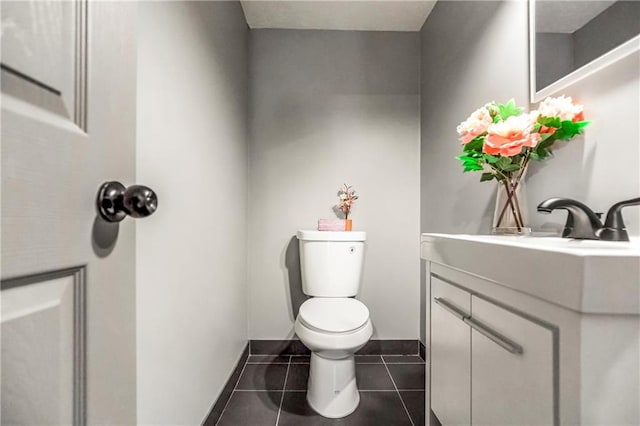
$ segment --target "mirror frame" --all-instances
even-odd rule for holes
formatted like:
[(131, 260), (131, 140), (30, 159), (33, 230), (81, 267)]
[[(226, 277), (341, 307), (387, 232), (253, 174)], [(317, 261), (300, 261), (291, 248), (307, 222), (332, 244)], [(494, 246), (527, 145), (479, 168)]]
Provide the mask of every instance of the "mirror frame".
[(620, 60), (636, 52), (640, 51), (640, 34), (627, 41), (588, 63), (557, 80), (553, 83), (539, 90), (536, 88), (536, 46), (535, 15), (535, 6), (536, 0), (529, 0), (529, 63), (530, 103), (536, 103), (553, 94)]

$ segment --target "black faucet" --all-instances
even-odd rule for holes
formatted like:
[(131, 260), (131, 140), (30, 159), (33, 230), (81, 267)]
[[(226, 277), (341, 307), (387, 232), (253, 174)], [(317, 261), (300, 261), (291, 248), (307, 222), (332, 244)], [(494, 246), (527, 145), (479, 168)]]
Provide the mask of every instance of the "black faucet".
[(633, 199), (622, 201), (615, 204), (610, 208), (607, 214), (604, 226), (598, 234), (600, 239), (611, 241), (629, 241), (629, 237), (622, 216), (622, 208), (635, 205), (640, 205), (640, 197)]
[(599, 239), (597, 233), (603, 226), (598, 216), (588, 207), (584, 204), (575, 200), (563, 198), (551, 198), (544, 201), (538, 205), (537, 211), (543, 213), (550, 213), (554, 210), (559, 209), (567, 210), (568, 214), (564, 230), (562, 236), (563, 238), (586, 239)]
[(550, 213), (554, 210), (559, 209), (567, 210), (568, 214), (562, 238), (587, 239), (597, 239), (611, 241), (629, 241), (629, 237), (624, 224), (621, 211), (625, 207), (635, 205), (640, 205), (640, 197), (619, 202), (613, 205), (608, 211), (604, 226), (601, 221), (598, 214), (594, 213), (591, 209), (581, 202), (575, 200), (563, 198), (551, 198), (544, 201), (538, 205), (537, 210), (543, 213)]

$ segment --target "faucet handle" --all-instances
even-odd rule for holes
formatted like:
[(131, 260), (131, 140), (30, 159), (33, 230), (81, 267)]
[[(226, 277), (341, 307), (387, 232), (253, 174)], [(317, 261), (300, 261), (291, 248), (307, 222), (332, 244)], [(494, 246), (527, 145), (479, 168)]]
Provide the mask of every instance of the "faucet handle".
[(550, 198), (540, 203), (536, 210), (541, 213), (551, 213), (553, 210), (560, 209), (567, 211), (567, 217), (562, 236), (563, 238), (586, 239), (598, 239), (596, 232), (603, 226), (598, 216), (586, 205), (576, 200), (565, 198)]
[(611, 241), (629, 241), (629, 237), (624, 222), (622, 214), (622, 209), (629, 206), (640, 205), (640, 197), (637, 198), (621, 201), (613, 205), (609, 210), (607, 214), (604, 226), (599, 233), (599, 239)]

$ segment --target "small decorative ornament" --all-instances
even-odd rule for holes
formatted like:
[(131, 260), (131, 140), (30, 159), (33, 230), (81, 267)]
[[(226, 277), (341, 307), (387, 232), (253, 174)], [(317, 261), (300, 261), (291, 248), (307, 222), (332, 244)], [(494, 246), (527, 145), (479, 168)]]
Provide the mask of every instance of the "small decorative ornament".
[(574, 104), (571, 97), (560, 96), (556, 98), (547, 98), (541, 102), (537, 110), (526, 113), (511, 100), (505, 104), (488, 103), (474, 112), (457, 127), (464, 154), (455, 158), (462, 162), (464, 172), (482, 171), (480, 182), (495, 180), (499, 183), (492, 233), (500, 234), (527, 234), (531, 232), (526, 214), (526, 199), (522, 193), (523, 181), (527, 168), (531, 160), (540, 161), (552, 156), (551, 146), (558, 140), (567, 141), (580, 134), (591, 123), (584, 120), (583, 105)]
[(358, 198), (354, 189), (350, 186), (345, 183), (341, 187), (338, 192), (339, 202), (335, 207), (343, 213), (345, 218), (345, 231), (352, 231), (352, 220), (348, 218), (354, 203)]

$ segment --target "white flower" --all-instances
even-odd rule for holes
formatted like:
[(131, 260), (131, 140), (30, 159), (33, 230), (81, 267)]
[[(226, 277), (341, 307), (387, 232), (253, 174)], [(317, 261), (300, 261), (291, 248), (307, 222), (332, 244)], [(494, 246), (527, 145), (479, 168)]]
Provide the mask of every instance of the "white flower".
[(463, 144), (466, 144), (476, 137), (484, 133), (493, 121), (490, 112), (486, 106), (480, 108), (475, 111), (463, 122), (457, 126), (457, 131)]
[(344, 184), (340, 189), (338, 193), (339, 198), (339, 202), (336, 207), (340, 209), (344, 214), (347, 218), (353, 205), (353, 204), (358, 198), (354, 189), (350, 186)]
[(583, 113), (583, 105), (578, 104), (574, 104), (572, 98), (563, 96), (555, 98), (549, 97), (542, 101), (537, 111), (540, 116), (547, 117), (559, 117), (561, 121), (572, 120)]

